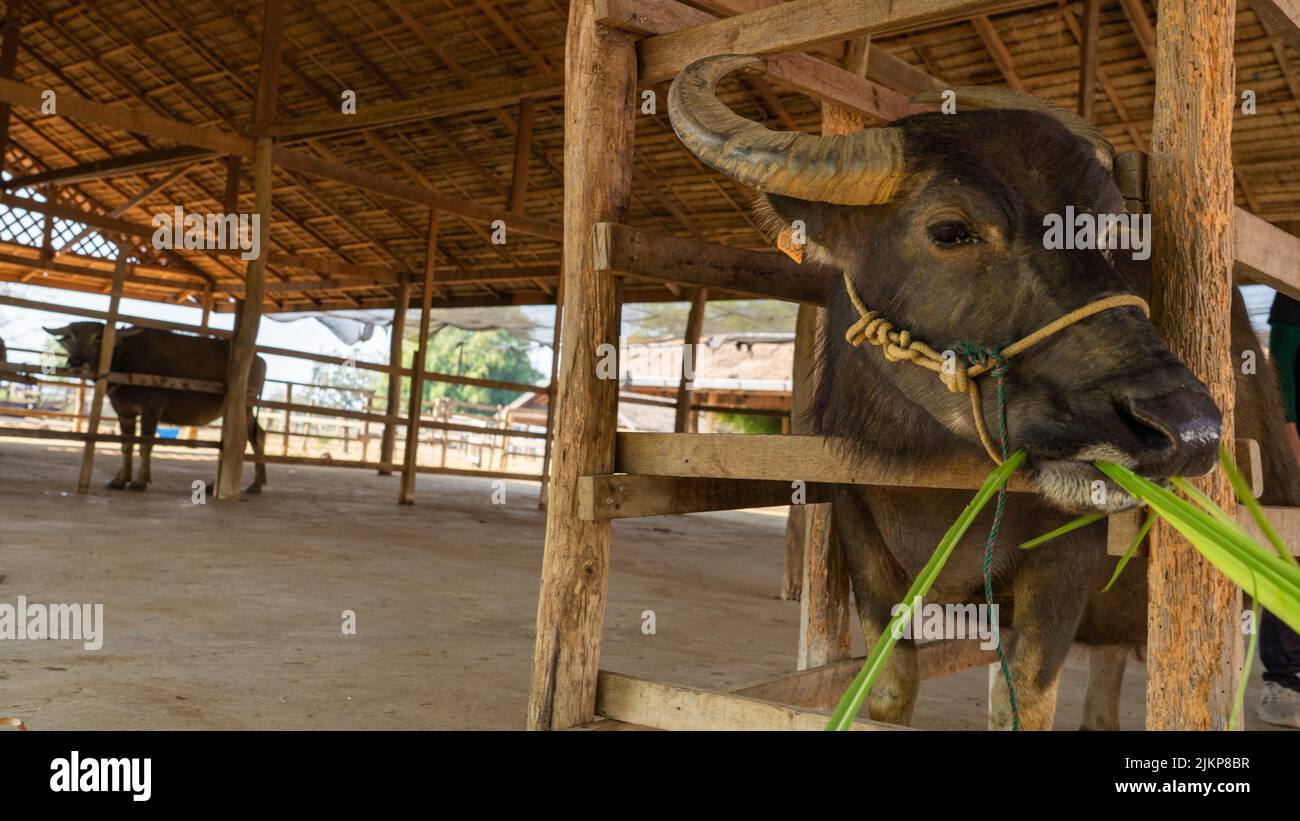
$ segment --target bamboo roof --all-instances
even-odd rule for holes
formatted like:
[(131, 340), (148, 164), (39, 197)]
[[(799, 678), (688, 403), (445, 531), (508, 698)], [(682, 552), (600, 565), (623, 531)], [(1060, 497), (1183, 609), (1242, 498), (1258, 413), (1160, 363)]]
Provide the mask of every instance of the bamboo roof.
[[(534, 99), (526, 162), (527, 189), (515, 212), (557, 230), (563, 221), (563, 69), (567, 4), (558, 0), (288, 0), (275, 121), (300, 124), (277, 136), (277, 145), (504, 214), (515, 182), (521, 95)], [(14, 81), (240, 135), (253, 134), (265, 1), (29, 0), (25, 7)], [(389, 307), (400, 276), (419, 278), (424, 262), (429, 207), (276, 165), (266, 311)], [(4, 168), (18, 179), (100, 163), (124, 165), (111, 174), (74, 179), (43, 192), (58, 204), (139, 226), (179, 205), (192, 212), (222, 212), (227, 182), (226, 155), (15, 106)], [(1002, 2), (983, 17), (876, 37), (871, 44), (949, 84), (1015, 86), (1074, 109), (1078, 87), (1082, 2)], [(1264, 26), (1246, 0), (1237, 8), (1237, 92), (1253, 92), (1258, 113), (1237, 115), (1234, 136), (1238, 205), (1286, 228), (1300, 222), (1300, 52)], [(748, 210), (752, 192), (704, 168), (680, 147), (666, 118), (666, 84), (658, 84), (656, 113), (638, 115), (631, 225), (759, 250), (770, 247)], [(558, 239), (508, 228), (506, 245), (493, 244), (485, 221), (442, 211), (438, 229), (434, 306), (542, 304), (554, 301), (561, 255)], [(1095, 121), (1119, 149), (1150, 149), (1155, 8), (1143, 0), (1102, 2)], [(41, 256), (43, 217), (0, 207), (0, 279), (105, 293), (116, 231), (99, 228), (50, 258)], [(210, 286), (221, 311), (242, 291), (244, 263), (234, 255), (203, 251), (160, 252), (139, 235), (127, 296), (192, 303)], [(738, 111), (776, 128), (820, 129), (819, 103), (755, 76), (725, 80), (720, 93)], [(418, 113), (368, 128), (310, 128), (338, 111), (345, 91), (355, 92), (359, 113), (406, 104)], [(628, 300), (678, 300), (680, 288), (631, 279)], [(762, 7), (776, 0), (702, 0), (688, 4), (715, 13)], [(241, 159), (240, 211), (253, 211), (250, 158)], [(79, 231), (56, 219), (50, 245), (58, 249)], [(166, 163), (132, 171), (128, 162), (142, 156)]]

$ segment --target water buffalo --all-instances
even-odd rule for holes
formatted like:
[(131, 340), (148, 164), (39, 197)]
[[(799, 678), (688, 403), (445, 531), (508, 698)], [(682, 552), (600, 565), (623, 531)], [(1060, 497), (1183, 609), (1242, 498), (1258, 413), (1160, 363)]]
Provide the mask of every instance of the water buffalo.
[[(151, 442), (159, 422), (180, 425), (206, 425), (222, 415), (223, 395), (218, 393), (114, 384), (109, 384), (107, 392), (124, 437), (122, 466), (107, 487), (145, 491), (151, 480)], [(225, 382), (229, 346), (227, 341), (130, 326), (117, 332), (110, 369), (115, 372), (147, 374), (204, 381)], [(45, 328), (68, 353), (68, 368), (97, 367), (104, 324), (95, 322), (77, 322), (57, 328)], [(266, 362), (257, 356), (250, 369), (247, 396), (250, 406), (260, 394), (266, 375)], [(248, 438), (259, 458), (263, 453), (265, 435), (250, 407), (248, 415)], [(141, 465), (132, 479), (132, 453), (138, 416), (143, 440), (140, 444)], [(266, 482), (265, 464), (259, 461), (255, 466), (255, 479), (246, 492), (259, 493)]]
[[(861, 300), (938, 351), (968, 340), (980, 345), (1005, 345), (1088, 303), (1110, 295), (1150, 293), (1151, 265), (1122, 250), (1045, 249), (1044, 219), (1067, 211), (1120, 215), (1126, 207), (1112, 175), (1114, 150), (1090, 123), (1037, 99), (997, 89), (956, 89), (957, 103), (971, 110), (914, 114), (885, 127), (839, 136), (775, 133), (730, 111), (713, 93), (718, 78), (755, 60), (733, 55), (700, 60), (683, 70), (669, 91), (670, 119), (683, 144), (701, 161), (760, 192), (756, 210), (774, 234), (801, 220), (806, 233), (805, 260), (834, 273), (808, 422), (851, 454), (887, 454), (939, 464), (952, 453), (984, 455), (967, 397), (951, 391), (930, 371), (887, 359), (880, 347), (849, 345), (845, 332), (861, 318), (838, 277), (845, 272)], [(1108, 594), (1099, 593), (1114, 566), (1101, 526), (1081, 528), (1048, 547), (1022, 552), (1016, 545), (1090, 510), (1118, 511), (1135, 503), (1108, 480), (1096, 497), (1094, 459), (1116, 461), (1154, 479), (1204, 473), (1215, 463), (1221, 418), (1205, 387), (1167, 351), (1152, 324), (1138, 307), (1122, 307), (1088, 317), (1014, 359), (1006, 380), (1008, 445), (1030, 452), (1025, 470), (1039, 493), (1010, 495), (990, 574), (1003, 625), (1014, 627), (1006, 648), (1023, 728), (1047, 729), (1053, 721), (1060, 670), (1073, 640), (1109, 649), (1091, 682), (1112, 692), (1090, 692), (1084, 727), (1114, 727), (1124, 650), (1146, 642), (1146, 569), (1135, 562)], [(970, 498), (970, 492), (845, 486), (834, 497), (832, 534), (846, 554), (860, 619), (869, 642), (874, 640), (941, 537)], [(1281, 435), (1283, 415), (1271, 367), (1238, 378), (1236, 434), (1258, 440), (1263, 449), (1267, 503), (1300, 504), (1300, 482)], [(956, 550), (933, 589), (932, 602), (983, 602), (982, 559), (992, 513), (988, 508)], [(904, 639), (870, 695), (868, 709), (874, 719), (909, 724), (919, 685), (916, 645)], [(1257, 348), (1239, 294), (1233, 307), (1234, 351)], [(1007, 689), (998, 677), (990, 722), (1001, 729), (1012, 725)], [(985, 389), (982, 415), (995, 420), (995, 390)]]

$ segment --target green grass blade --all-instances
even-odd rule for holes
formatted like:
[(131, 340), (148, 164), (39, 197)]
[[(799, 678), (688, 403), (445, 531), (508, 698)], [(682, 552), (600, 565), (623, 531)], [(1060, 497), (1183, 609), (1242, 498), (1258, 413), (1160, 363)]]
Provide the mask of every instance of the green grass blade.
[(1105, 514), (1095, 513), (1081, 516), (1062, 526), (1019, 545), (1020, 550), (1030, 550), (1075, 530), (1105, 518)]
[(1244, 661), (1243, 668), (1236, 696), (1233, 714), (1230, 720), (1229, 729), (1241, 729), (1241, 718), (1244, 705), (1245, 693), (1258, 644), (1259, 627), (1261, 616), (1261, 609), (1257, 591), (1252, 584), (1253, 623), (1253, 630)]
[(1282, 541), (1255, 498), (1243, 475), (1241, 474), (1227, 450), (1221, 443), (1220, 448), (1220, 461), (1241, 503), (1245, 506), (1256, 523), (1283, 560), (1294, 566), (1300, 567), (1300, 563)]
[(914, 608), (930, 589), (957, 544), (975, 518), (1000, 488), (1025, 460), (1027, 452), (1022, 449), (1013, 454), (988, 476), (978, 492), (947, 532), (907, 593), (899, 611), (890, 621), (882, 634), (872, 647), (862, 668), (841, 698), (828, 722), (826, 730), (849, 730), (876, 679), (884, 668), (894, 647), (901, 636), (902, 625), (911, 617)]
[(1110, 579), (1101, 592), (1108, 592), (1115, 583), (1141, 543), (1148, 533), (1153, 525), (1157, 514), (1151, 511), (1145, 519), (1136, 536), (1122, 557)]
[(1099, 469), (1135, 496), (1144, 500), (1183, 535), (1215, 566), (1243, 589), (1257, 584), (1260, 603), (1295, 629), (1300, 629), (1300, 569), (1284, 561), (1273, 552), (1262, 547), (1237, 529), (1229, 527), (1189, 502), (1120, 466), (1098, 461)]

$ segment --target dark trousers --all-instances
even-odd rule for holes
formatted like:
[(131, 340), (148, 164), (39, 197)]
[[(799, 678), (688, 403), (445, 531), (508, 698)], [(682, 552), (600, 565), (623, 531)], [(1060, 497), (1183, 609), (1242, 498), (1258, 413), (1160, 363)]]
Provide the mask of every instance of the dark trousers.
[(1265, 610), (1259, 626), (1259, 649), (1261, 661), (1264, 667), (1263, 678), (1266, 682), (1273, 682), (1294, 690), (1300, 691), (1300, 636), (1282, 621)]

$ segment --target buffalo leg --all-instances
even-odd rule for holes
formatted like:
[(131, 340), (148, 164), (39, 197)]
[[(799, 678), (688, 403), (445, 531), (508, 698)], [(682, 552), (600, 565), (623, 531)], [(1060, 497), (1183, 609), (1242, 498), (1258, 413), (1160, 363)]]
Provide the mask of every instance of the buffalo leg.
[(260, 426), (256, 417), (249, 408), (248, 417), (249, 425), (248, 438), (258, 459), (254, 467), (254, 482), (245, 491), (251, 494), (259, 494), (266, 481), (266, 470), (265, 463), (261, 460), (264, 456), (265, 432)]
[(1089, 664), (1089, 676), (1081, 726), (1081, 730), (1119, 730), (1119, 720), (1120, 698), (1125, 667), (1131, 650), (1130, 645), (1107, 645), (1090, 647)]
[[(851, 490), (837, 493), (832, 509), (833, 523), (832, 536), (843, 548), (861, 625), (869, 649), (882, 635), (890, 619), (893, 606), (905, 598), (909, 583), (903, 570), (889, 552), (862, 498)], [(920, 685), (919, 662), (915, 642), (907, 637), (899, 640), (886, 666), (877, 679), (868, 697), (869, 716), (873, 720), (902, 725), (910, 725)]]
[(130, 483), (132, 471), (132, 459), (136, 426), (136, 417), (123, 415), (119, 419), (119, 426), (122, 437), (122, 463), (117, 474), (107, 485), (111, 489), (123, 489)]
[(162, 409), (146, 404), (141, 413), (140, 469), (136, 474), (135, 480), (130, 483), (129, 488), (136, 491), (145, 491), (151, 482), (151, 458), (153, 443)]
[[(1015, 606), (1013, 635), (1004, 645), (1011, 677), (1015, 688), (1021, 728), (1027, 730), (1050, 730), (1053, 722), (1061, 672), (1085, 608), (1090, 556), (1087, 550), (1076, 542), (1059, 544), (1052, 551), (1032, 551), (1015, 576), (1012, 587)], [(990, 723), (992, 729), (1012, 729), (1013, 719), (1005, 678), (998, 669), (991, 696)]]

